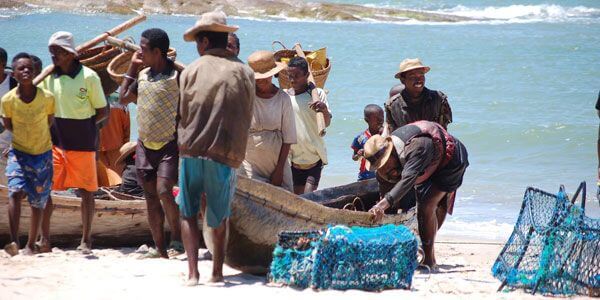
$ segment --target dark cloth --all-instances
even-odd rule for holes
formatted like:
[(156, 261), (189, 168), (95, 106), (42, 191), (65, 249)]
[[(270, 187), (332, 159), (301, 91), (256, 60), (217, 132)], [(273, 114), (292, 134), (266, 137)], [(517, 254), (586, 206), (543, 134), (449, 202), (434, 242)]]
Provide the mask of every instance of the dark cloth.
[(155, 180), (158, 177), (167, 178), (177, 182), (178, 174), (179, 158), (177, 148), (177, 142), (174, 140), (168, 143), (159, 150), (153, 150), (146, 148), (139, 139), (136, 148), (135, 166), (136, 166), (139, 182)]
[[(431, 162), (436, 150), (433, 145), (431, 138), (427, 137), (419, 137), (413, 139), (405, 149), (407, 153), (407, 159), (402, 171), (401, 178), (390, 191), (385, 196), (391, 206), (397, 205), (398, 199), (401, 199), (412, 190), (416, 190), (417, 200), (421, 201), (424, 199), (432, 184), (436, 184), (436, 187), (443, 191), (448, 193), (456, 191), (462, 184), (464, 173), (469, 164), (467, 150), (459, 140), (455, 138), (455, 149), (452, 158), (447, 165), (440, 169), (435, 171), (429, 178), (417, 185), (416, 180), (423, 172)], [(379, 180), (384, 180), (378, 177)]]
[[(384, 212), (387, 214), (394, 214), (399, 209), (406, 211), (415, 206), (416, 206), (416, 195), (415, 191), (408, 191), (405, 195), (400, 201), (395, 201), (395, 206), (391, 206)], [(376, 174), (377, 179), (379, 184), (379, 193), (381, 198), (385, 197), (385, 196), (395, 185), (395, 184), (382, 179), (381, 177)]]
[(116, 191), (130, 195), (142, 197), (143, 195), (143, 189), (138, 181), (137, 171), (134, 164), (128, 164), (125, 168), (122, 174), (122, 183), (117, 187)]
[(12, 89), (16, 87), (17, 87), (18, 83), (16, 79), (14, 79), (11, 75), (9, 78), (9, 88)]
[(596, 110), (600, 110), (600, 92), (599, 92), (597, 101), (595, 106)]
[(293, 166), (291, 167), (292, 171), (293, 183), (294, 186), (304, 186), (308, 182), (314, 186), (318, 186), (321, 178), (321, 174), (323, 166), (323, 163), (320, 159), (316, 164), (316, 165), (308, 169), (300, 169)]
[(238, 168), (244, 160), (247, 146), (248, 132), (253, 114), (253, 108), (255, 96), (255, 85), (254, 72), (230, 52), (224, 49), (211, 49), (194, 62), (187, 66), (180, 76), (180, 96), (179, 109), (180, 119), (177, 131), (180, 155), (184, 157), (204, 157), (229, 166), (233, 168)]
[(78, 120), (80, 119), (61, 118), (55, 117), (53, 125), (51, 127), (52, 144), (64, 150), (85, 151), (96, 151), (99, 143), (99, 131), (96, 125), (96, 119), (94, 115), (90, 118)]
[(419, 120), (425, 120), (435, 122), (441, 125), (446, 129), (448, 124), (452, 122), (452, 114), (451, 109), (445, 94), (439, 91), (431, 90), (424, 88), (420, 99), (411, 99), (406, 90), (403, 90), (389, 99), (385, 104), (386, 119), (390, 127), (390, 132), (400, 127)]

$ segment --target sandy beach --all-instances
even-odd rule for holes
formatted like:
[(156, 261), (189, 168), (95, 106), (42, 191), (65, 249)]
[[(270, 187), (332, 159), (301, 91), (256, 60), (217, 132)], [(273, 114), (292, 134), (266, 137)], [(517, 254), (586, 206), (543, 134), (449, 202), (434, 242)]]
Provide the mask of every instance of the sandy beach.
[[(510, 291), (496, 292), (500, 282), (492, 276), (490, 269), (502, 247), (498, 241), (459, 241), (455, 238), (442, 237), (437, 245), (440, 273), (434, 274), (417, 271), (414, 276), (412, 290), (387, 290), (380, 292), (368, 292), (355, 290), (343, 291), (315, 291), (311, 289), (300, 290), (289, 287), (283, 287), (267, 283), (265, 277), (256, 276), (245, 274), (225, 266), (225, 284), (211, 285), (206, 282), (210, 273), (212, 262), (205, 259), (200, 261), (201, 281), (197, 287), (183, 287), (187, 266), (184, 254), (170, 259), (140, 259), (141, 253), (134, 248), (104, 249), (95, 249), (93, 255), (85, 256), (72, 249), (64, 249), (54, 248), (52, 253), (40, 254), (33, 256), (19, 255), (11, 258), (4, 251), (0, 252), (0, 289), (3, 299), (71, 299), (83, 297), (87, 299), (97, 299), (132, 298), (153, 299), (175, 296), (179, 297), (192, 296), (217, 295), (221, 297), (244, 297), (270, 299), (285, 297), (287, 299), (322, 299), (342, 296), (346, 299), (394, 298), (407, 297), (422, 299), (440, 298), (449, 299), (463, 299), (467, 297), (471, 299), (528, 299), (543, 298), (543, 296), (532, 296), (521, 291)], [(199, 252), (201, 258), (207, 251), (202, 248)]]

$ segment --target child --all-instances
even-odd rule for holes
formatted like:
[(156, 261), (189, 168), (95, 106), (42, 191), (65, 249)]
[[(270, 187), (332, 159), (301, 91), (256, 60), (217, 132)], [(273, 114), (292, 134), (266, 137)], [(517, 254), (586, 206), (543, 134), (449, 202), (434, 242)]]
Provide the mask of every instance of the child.
[(27, 196), (32, 209), (29, 233), (27, 244), (22, 253), (29, 255), (33, 254), (38, 229), (42, 224), (42, 236), (41, 245), (47, 252), (50, 248), (49, 237), (49, 221), (52, 210), (50, 195), (53, 174), (52, 155), (52, 146), (50, 128), (54, 118), (54, 96), (49, 92), (33, 85), (33, 60), (27, 53), (18, 53), (12, 61), (13, 74), (19, 85), (1, 98), (1, 113), (5, 128), (13, 133), (12, 147), (9, 152), (6, 170), (9, 192), (9, 221), (10, 233), (12, 242), (4, 247), (5, 251), (13, 256), (18, 254), (19, 246), (18, 234), (20, 217), (21, 199)]
[(375, 178), (375, 172), (369, 171), (366, 165), (367, 161), (363, 158), (363, 149), (364, 145), (371, 136), (377, 134), (381, 134), (383, 129), (384, 115), (383, 109), (379, 106), (374, 104), (369, 104), (364, 109), (364, 119), (369, 128), (354, 138), (351, 147), (354, 151), (352, 158), (355, 162), (360, 159), (360, 166), (358, 176), (358, 181)]

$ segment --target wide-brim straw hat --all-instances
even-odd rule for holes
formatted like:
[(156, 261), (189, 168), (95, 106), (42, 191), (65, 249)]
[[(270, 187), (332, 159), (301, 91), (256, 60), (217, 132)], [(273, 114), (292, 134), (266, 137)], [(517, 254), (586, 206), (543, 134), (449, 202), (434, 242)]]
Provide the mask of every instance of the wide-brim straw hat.
[(363, 155), (366, 160), (367, 164), (365, 167), (370, 171), (374, 171), (380, 168), (386, 163), (390, 156), (394, 147), (390, 137), (385, 137), (381, 135), (373, 135), (365, 144), (363, 148), (364, 150), (364, 155)]
[(255, 79), (262, 79), (267, 78), (273, 76), (281, 71), (288, 66), (284, 63), (275, 61), (274, 54), (272, 51), (260, 50), (253, 53), (249, 56), (247, 60), (249, 65), (255, 73)]
[(226, 14), (221, 11), (215, 11), (202, 14), (200, 19), (196, 22), (194, 26), (188, 29), (184, 34), (184, 40), (188, 42), (194, 41), (197, 33), (202, 31), (221, 32), (228, 33), (237, 31), (240, 28), (237, 26), (233, 26), (227, 25), (226, 18)]
[(412, 59), (405, 59), (400, 63), (399, 67), (399, 71), (395, 74), (395, 78), (399, 79), (402, 72), (403, 73), (411, 70), (418, 69), (424, 69), (425, 73), (429, 72), (430, 71), (430, 67), (426, 66), (424, 66), (419, 58), (416, 58)]
[(120, 155), (117, 159), (114, 165), (117, 165), (121, 163), (130, 155), (135, 152), (136, 147), (137, 145), (137, 141), (132, 141), (125, 143), (119, 150)]

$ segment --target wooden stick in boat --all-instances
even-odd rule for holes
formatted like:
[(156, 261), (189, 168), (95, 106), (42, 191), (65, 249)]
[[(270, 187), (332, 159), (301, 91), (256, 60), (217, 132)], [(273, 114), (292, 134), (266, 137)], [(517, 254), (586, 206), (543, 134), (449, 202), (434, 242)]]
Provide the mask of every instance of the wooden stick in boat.
[[(108, 31), (103, 33), (88, 41), (76, 47), (76, 50), (79, 52), (86, 50), (105, 40), (108, 36), (117, 35), (146, 20), (146, 15), (141, 14), (115, 27)], [(40, 84), (39, 83), (54, 70), (54, 66), (55, 65), (51, 64), (44, 69), (33, 81), (34, 85)]]
[[(106, 40), (108, 43), (114, 46), (132, 51), (138, 51), (140, 50), (140, 46), (136, 44), (127, 41), (114, 37), (108, 37)], [(175, 61), (174, 63), (176, 67), (177, 71), (181, 72), (186, 66), (182, 63), (178, 61)]]
[[(326, 126), (324, 116), (322, 112), (317, 112), (317, 121), (318, 131), (320, 136), (324, 136), (326, 133)], [(309, 71), (309, 75), (308, 80), (310, 84), (311, 82), (314, 88), (311, 91), (312, 100), (315, 102), (320, 100), (316, 87), (316, 82), (313, 77), (312, 72), (309, 65), (308, 69)], [(307, 59), (300, 45), (298, 43), (293, 46), (298, 56)]]

